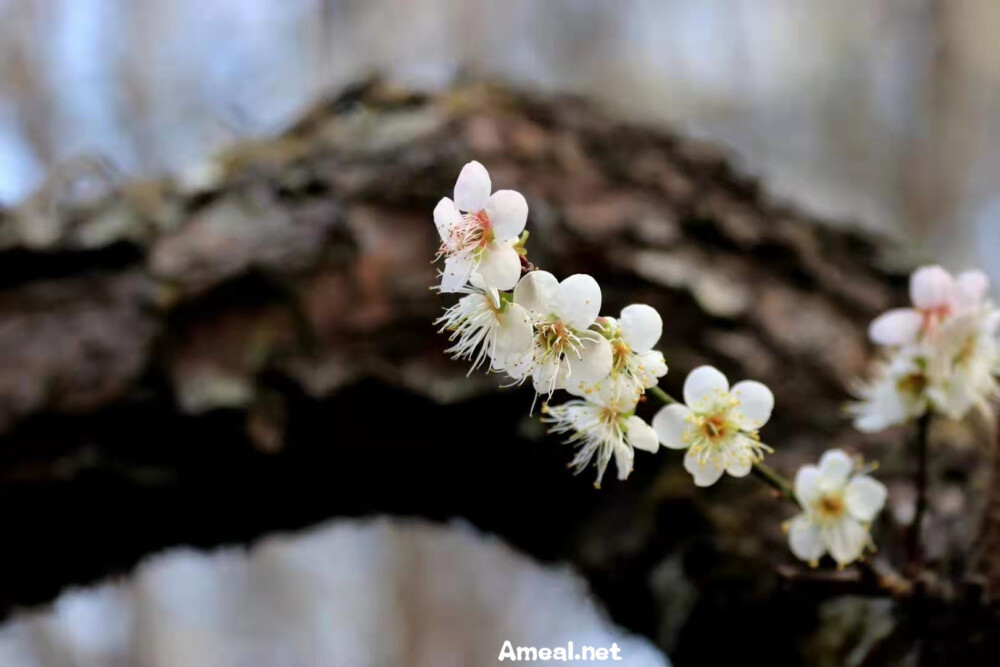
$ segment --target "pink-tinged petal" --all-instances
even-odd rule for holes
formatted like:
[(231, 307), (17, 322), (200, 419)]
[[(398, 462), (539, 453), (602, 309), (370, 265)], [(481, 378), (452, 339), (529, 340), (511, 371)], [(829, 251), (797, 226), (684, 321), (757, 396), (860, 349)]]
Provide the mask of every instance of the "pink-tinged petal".
[(807, 514), (803, 513), (795, 517), (791, 522), (789, 529), (789, 546), (793, 554), (801, 560), (811, 563), (817, 562), (826, 552), (826, 547), (821, 535), (819, 526), (810, 519)]
[(804, 508), (810, 508), (819, 500), (823, 493), (822, 479), (822, 475), (819, 468), (814, 465), (804, 465), (797, 471), (794, 482), (794, 487), (795, 495), (800, 504)]
[(685, 381), (683, 389), (684, 401), (691, 408), (697, 411), (699, 403), (711, 398), (721, 392), (727, 392), (729, 388), (728, 380), (717, 368), (705, 365), (697, 368), (690, 372)]
[(469, 254), (460, 254), (446, 259), (444, 269), (442, 273), (440, 289), (441, 293), (446, 293), (457, 292), (467, 284), (475, 268), (475, 262)]
[(544, 317), (553, 314), (555, 300), (559, 285), (558, 280), (549, 272), (538, 270), (526, 273), (515, 286), (513, 295), (514, 301), (525, 308), (536, 317)]
[(638, 416), (633, 415), (626, 420), (626, 437), (627, 441), (633, 448), (654, 453), (659, 449), (659, 444), (658, 437), (654, 429)]
[(701, 487), (707, 487), (713, 485), (722, 475), (726, 470), (717, 463), (715, 457), (711, 457), (706, 461), (700, 463), (698, 455), (689, 450), (685, 456), (684, 461), (684, 466), (687, 471), (693, 475), (695, 485)]
[(485, 248), (477, 270), (487, 284), (501, 291), (513, 289), (516, 285), (520, 277), (521, 269), (520, 257), (511, 245), (500, 241), (493, 241)]
[(757, 430), (767, 423), (771, 415), (774, 405), (774, 397), (772, 392), (762, 383), (750, 380), (740, 382), (733, 386), (730, 392), (733, 397), (740, 402), (737, 409), (743, 417), (740, 427), (746, 430)]
[(917, 340), (923, 325), (923, 316), (917, 310), (910, 308), (900, 308), (887, 311), (871, 322), (868, 331), (869, 338), (878, 345), (897, 346), (909, 344)]
[(652, 427), (655, 432), (660, 443), (669, 448), (676, 449), (685, 449), (690, 445), (685, 440), (684, 434), (693, 426), (689, 420), (692, 413), (686, 406), (679, 404), (672, 404), (663, 407), (657, 412), (652, 421)]
[(825, 452), (820, 459), (819, 464), (819, 469), (825, 483), (835, 486), (842, 486), (846, 484), (849, 476), (854, 468), (854, 462), (850, 456), (842, 450), (838, 449), (833, 449)]
[(451, 199), (445, 197), (440, 200), (436, 206), (433, 213), (434, 221), (440, 237), (443, 240), (447, 240), (453, 227), (462, 221), (462, 216)]
[(496, 238), (502, 241), (513, 241), (517, 239), (526, 226), (528, 211), (528, 205), (524, 197), (518, 192), (511, 190), (499, 190), (490, 197), (486, 209), (492, 229)]
[(888, 495), (887, 488), (881, 483), (867, 475), (858, 475), (851, 480), (845, 491), (845, 501), (848, 511), (857, 519), (861, 521), (870, 522), (883, 507)]
[(585, 274), (576, 274), (567, 278), (560, 283), (556, 293), (554, 305), (554, 313), (563, 321), (573, 328), (582, 331), (588, 329), (595, 321), (600, 311), (602, 300), (600, 285), (590, 276)]
[(960, 273), (955, 280), (955, 288), (954, 301), (957, 308), (962, 309), (978, 308), (985, 301), (989, 287), (989, 280), (984, 272), (977, 270), (971, 270)]
[(954, 292), (954, 279), (946, 270), (938, 265), (920, 267), (912, 274), (910, 282), (910, 295), (913, 305), (924, 310), (943, 307), (949, 305)]
[(862, 524), (853, 518), (845, 516), (838, 522), (824, 526), (821, 532), (824, 541), (831, 555), (840, 566), (844, 566), (855, 561), (861, 556), (868, 541), (868, 533)]
[(618, 323), (622, 331), (622, 337), (632, 350), (638, 353), (648, 352), (656, 345), (662, 334), (662, 319), (656, 309), (644, 304), (633, 304), (623, 309)]
[(476, 213), (486, 208), (490, 197), (491, 185), (489, 174), (483, 165), (475, 160), (466, 164), (460, 173), (455, 186), (454, 197), (455, 206), (462, 211)]

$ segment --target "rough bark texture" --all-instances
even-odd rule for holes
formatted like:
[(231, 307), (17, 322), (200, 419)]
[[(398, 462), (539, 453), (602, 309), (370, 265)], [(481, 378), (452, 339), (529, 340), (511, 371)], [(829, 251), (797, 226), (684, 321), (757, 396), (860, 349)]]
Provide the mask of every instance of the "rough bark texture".
[[(864, 329), (874, 313), (905, 300), (905, 279), (888, 267), (883, 245), (845, 225), (827, 226), (766, 197), (754, 181), (735, 172), (718, 150), (650, 128), (624, 125), (575, 98), (541, 98), (500, 88), (460, 88), (432, 98), (365, 83), (324, 104), (278, 139), (247, 144), (194, 169), (179, 182), (133, 183), (82, 198), (54, 185), (0, 220), (0, 432), (0, 478), (7, 500), (6, 566), (26, 573), (5, 590), (5, 606), (45, 600), (60, 586), (123, 570), (145, 551), (180, 542), (203, 544), (237, 541), (330, 516), (383, 512), (466, 518), (540, 558), (568, 559), (588, 577), (616, 620), (655, 639), (681, 665), (751, 657), (777, 664), (892, 664), (917, 654), (973, 664), (996, 649), (996, 619), (940, 581), (965, 570), (988, 473), (977, 427), (938, 425), (925, 541), (931, 585), (907, 592), (908, 602), (828, 595), (827, 581), (801, 585), (779, 525), (793, 514), (755, 481), (727, 479), (708, 491), (695, 490), (674, 452), (637, 456), (634, 477), (594, 492), (588, 473), (576, 479), (564, 468), (571, 454), (527, 415), (532, 396), (447, 359), (431, 323), (447, 300), (433, 294), (435, 234), (429, 213), (470, 158), (487, 164), (495, 186), (520, 190), (530, 202), (530, 259), (558, 275), (591, 272), (602, 285), (608, 315), (633, 302), (648, 302), (665, 315), (662, 348), (672, 369), (663, 386), (676, 395), (688, 370), (712, 362), (734, 379), (753, 376), (775, 390), (778, 408), (762, 436), (778, 450), (770, 462), (788, 474), (834, 445), (880, 460), (893, 503), (874, 530), (881, 548), (873, 572), (904, 558), (902, 526), (913, 505), (906, 429), (863, 439), (840, 412), (852, 379), (862, 374), (870, 355)], [(132, 515), (88, 492), (128, 489)], [(241, 500), (196, 497), (195, 493), (255, 491)], [(288, 491), (315, 494), (298, 501)]]

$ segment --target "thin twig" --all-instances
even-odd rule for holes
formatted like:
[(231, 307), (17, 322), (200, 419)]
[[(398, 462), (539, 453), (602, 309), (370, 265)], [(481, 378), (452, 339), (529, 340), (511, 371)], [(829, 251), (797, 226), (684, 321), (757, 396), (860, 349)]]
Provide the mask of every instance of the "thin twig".
[(776, 490), (780, 496), (793, 502), (797, 502), (792, 485), (785, 477), (772, 468), (761, 462), (755, 462), (752, 470), (755, 475)]
[(922, 561), (921, 534), (922, 524), (927, 508), (928, 474), (928, 456), (930, 429), (932, 416), (929, 412), (919, 418), (917, 422), (916, 444), (917, 452), (917, 469), (915, 474), (916, 504), (914, 517), (907, 538), (907, 548), (913, 568), (918, 569)]

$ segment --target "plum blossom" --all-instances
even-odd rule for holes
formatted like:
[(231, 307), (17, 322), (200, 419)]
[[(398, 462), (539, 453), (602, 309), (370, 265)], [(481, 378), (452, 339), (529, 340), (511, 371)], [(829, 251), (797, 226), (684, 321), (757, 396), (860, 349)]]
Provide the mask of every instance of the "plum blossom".
[(579, 449), (571, 464), (576, 473), (581, 473), (593, 460), (597, 470), (595, 487), (599, 488), (609, 462), (614, 457), (620, 481), (626, 479), (632, 470), (635, 448), (654, 453), (659, 447), (656, 434), (650, 426), (634, 413), (637, 396), (625, 385), (604, 384), (584, 400), (576, 399), (557, 406), (543, 405), (543, 421), (552, 424), (550, 432), (561, 434), (571, 434), (566, 442), (578, 445)]
[(773, 393), (762, 383), (747, 380), (730, 387), (726, 376), (712, 366), (700, 366), (687, 375), (683, 390), (684, 404), (676, 403), (661, 408), (652, 421), (652, 426), (663, 446), (675, 449), (687, 449), (684, 461), (685, 469), (693, 475), (696, 486), (711, 486), (726, 472), (735, 477), (746, 477), (754, 463), (763, 459), (764, 453), (774, 451), (759, 441), (758, 430), (769, 420), (774, 404)]
[(646, 389), (656, 385), (660, 377), (666, 374), (667, 367), (662, 353), (653, 349), (662, 334), (662, 320), (656, 309), (644, 304), (632, 304), (622, 310), (619, 318), (603, 317), (598, 320), (599, 330), (610, 342), (612, 353), (612, 366), (609, 375), (596, 383), (585, 382), (580, 379), (568, 382), (566, 388), (569, 393), (584, 397), (600, 389), (601, 384), (611, 383), (621, 385), (621, 391), (632, 391), (637, 399)]
[(890, 310), (873, 321), (869, 329), (871, 339), (885, 348), (874, 366), (871, 380), (857, 385), (854, 391), (859, 400), (847, 406), (857, 429), (872, 432), (907, 422), (931, 410), (952, 419), (961, 419), (973, 408), (987, 410), (990, 402), (1000, 396), (1000, 343), (997, 338), (1000, 325), (1000, 313), (987, 298), (989, 281), (981, 271), (967, 271), (953, 277), (938, 265), (917, 269), (911, 277), (910, 290), (914, 307)]
[(857, 471), (851, 458), (843, 450), (833, 449), (823, 454), (818, 465), (805, 465), (799, 469), (794, 482), (795, 496), (804, 511), (787, 523), (790, 549), (796, 557), (816, 566), (823, 555), (829, 553), (842, 568), (860, 558), (866, 549), (875, 549), (869, 533), (870, 523), (883, 507), (887, 497), (887, 488), (866, 473)]
[(875, 319), (869, 327), (869, 338), (878, 345), (897, 346), (914, 343), (925, 337), (934, 337), (944, 321), (955, 314), (981, 310), (987, 305), (988, 278), (980, 270), (966, 271), (954, 277), (943, 268), (937, 265), (921, 267), (911, 275), (909, 292), (913, 307), (892, 309)]
[(534, 330), (532, 345), (524, 354), (511, 354), (500, 364), (514, 380), (522, 382), (530, 376), (537, 393), (550, 395), (557, 389), (563, 388), (569, 379), (592, 383), (608, 376), (612, 366), (611, 344), (598, 332), (591, 329), (597, 318), (602, 300), (600, 287), (592, 277), (584, 274), (575, 274), (560, 282), (551, 274), (544, 271), (532, 271), (523, 276), (514, 289), (513, 302), (524, 308), (531, 314)]
[(529, 313), (521, 306), (511, 301), (510, 293), (501, 293), (494, 287), (487, 285), (478, 274), (473, 274), (471, 286), (462, 287), (459, 291), (465, 294), (456, 304), (448, 308), (435, 324), (441, 326), (440, 333), (450, 332), (449, 340), (454, 343), (446, 352), (452, 354), (454, 359), (467, 359), (473, 362), (469, 373), (481, 366), (487, 357), (492, 360), (502, 359), (509, 355), (524, 354), (531, 346), (533, 330)]
[(446, 258), (440, 288), (441, 292), (457, 292), (469, 281), (474, 272), (478, 272), (486, 283), (502, 291), (512, 289), (519, 279), (521, 271), (520, 257), (514, 245), (526, 224), (528, 212), (527, 202), (521, 194), (512, 190), (498, 190), (491, 195), (491, 181), (485, 166), (473, 160), (464, 166), (457, 180), (454, 191), (454, 199), (442, 198), (434, 210), (434, 220), (441, 239), (438, 257)]

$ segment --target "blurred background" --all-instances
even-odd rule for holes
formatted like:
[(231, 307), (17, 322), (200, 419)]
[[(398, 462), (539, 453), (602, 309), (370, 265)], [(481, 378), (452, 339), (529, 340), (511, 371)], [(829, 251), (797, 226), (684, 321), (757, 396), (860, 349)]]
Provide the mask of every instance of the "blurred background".
[[(780, 525), (791, 514), (762, 487), (730, 481), (698, 493), (671, 452), (638, 457), (633, 477), (594, 492), (591, 477), (565, 471), (572, 454), (529, 415), (531, 392), (506, 389), (446, 358), (432, 322), (449, 301), (428, 291), (436, 242), (429, 214), (467, 160), (484, 161), (497, 188), (517, 188), (530, 201), (531, 261), (560, 275), (587, 271), (600, 280), (608, 315), (635, 301), (664, 313), (665, 388), (677, 394), (687, 371), (704, 363), (769, 384), (781, 407), (767, 427), (775, 467), (790, 472), (834, 445), (880, 460), (891, 500), (876, 530), (882, 563), (900, 562), (915, 503), (906, 428), (866, 437), (852, 429), (840, 409), (872, 356), (864, 329), (874, 314), (905, 301), (907, 268), (928, 257), (955, 269), (979, 264), (1000, 282), (1000, 140), (991, 127), (1000, 116), (1000, 4), (987, 0), (546, 0), (0, 0), (0, 520), (6, 545), (0, 555), (1, 664), (31, 666), (282, 664), (493, 665), (503, 637), (541, 645), (566, 640), (629, 643), (634, 665), (696, 665), (748, 660), (777, 665), (905, 664), (945, 655), (954, 665), (995, 664), (999, 633), (966, 607), (910, 609), (862, 590), (801, 586)], [(938, 425), (925, 542), (928, 568), (943, 576), (967, 572), (991, 485), (987, 423)], [(271, 608), (293, 620), (274, 626)]]
[(32, 193), (56, 165), (83, 158), (99, 160), (120, 177), (151, 176), (181, 169), (240, 138), (278, 133), (323, 93), (374, 71), (431, 90), (449, 85), (457, 76), (500, 78), (543, 89), (584, 93), (631, 117), (668, 124), (729, 146), (747, 172), (763, 176), (770, 190), (827, 217), (850, 220), (918, 241), (948, 264), (998, 264), (1000, 201), (995, 186), (1000, 140), (989, 129), (1000, 114), (1000, 55), (994, 38), (1000, 10), (993, 0), (713, 0), (705, 3), (682, 0), (513, 0), (501, 3), (458, 0), (172, 0), (3, 0), (0, 4), (0, 202), (13, 203)]

